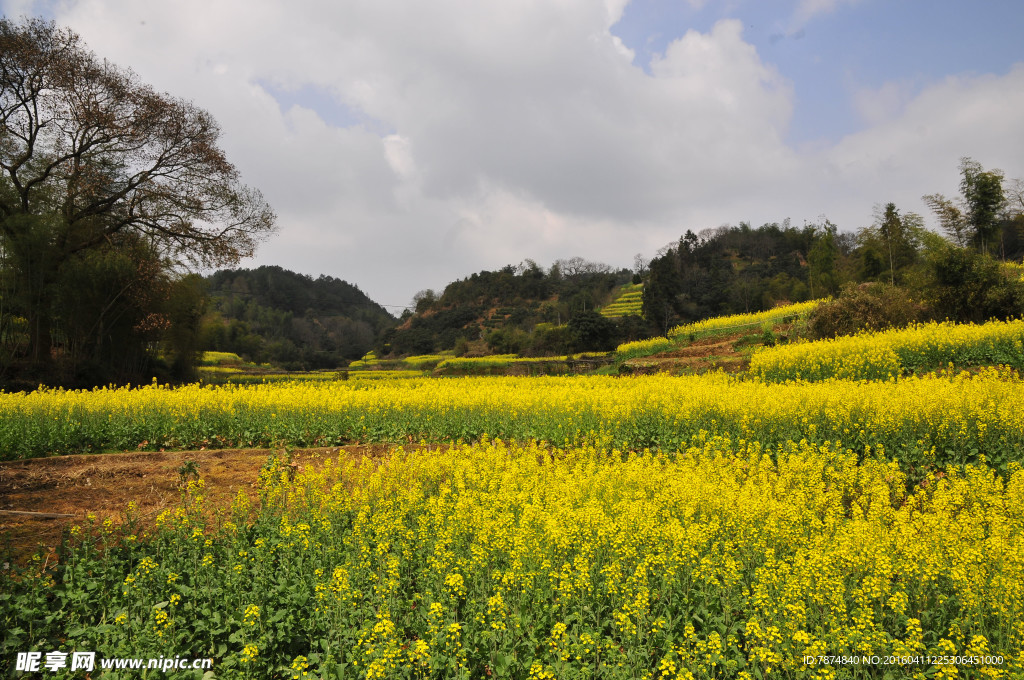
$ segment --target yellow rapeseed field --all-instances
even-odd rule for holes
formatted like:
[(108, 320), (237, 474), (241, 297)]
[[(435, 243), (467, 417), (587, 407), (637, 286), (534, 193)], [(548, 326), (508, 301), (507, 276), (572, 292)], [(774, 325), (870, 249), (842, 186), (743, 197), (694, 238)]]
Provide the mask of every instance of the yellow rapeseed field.
[(691, 337), (735, 329), (739, 330), (765, 324), (779, 323), (785, 318), (806, 316), (823, 301), (815, 300), (775, 308), (761, 312), (715, 317), (674, 327), (668, 332), (667, 337), (658, 337), (620, 344), (616, 349), (616, 354), (620, 360), (644, 356), (670, 350)]
[(709, 436), (724, 435), (774, 448), (784, 441), (839, 442), (867, 456), (882, 453), (914, 465), (963, 463), (984, 455), (1001, 470), (1024, 449), (1024, 384), (1015, 374), (991, 369), (976, 375), (933, 376), (886, 382), (834, 381), (779, 384), (742, 380), (724, 375), (615, 377), (597, 376), (521, 378), (501, 377), (359, 381), (309, 381), (239, 386), (118, 389), (87, 391), (40, 390), (29, 394), (0, 394), (0, 448), (9, 458), (103, 450), (171, 447), (264, 446), (283, 443), (305, 446), (374, 441), (472, 441), (484, 434), (515, 440), (543, 440), (560, 445), (591, 443), (629, 448), (660, 447), (668, 451)]
[(711, 331), (748, 326), (755, 326), (768, 322), (778, 322), (785, 318), (803, 316), (809, 313), (825, 300), (813, 300), (782, 306), (760, 312), (715, 317), (692, 323), (681, 325), (669, 330), (668, 337), (672, 339), (684, 338), (689, 335), (697, 335)]
[(1001, 363), (1024, 369), (1024, 320), (1008, 321), (993, 321), (983, 324), (926, 323), (904, 328), (839, 337), (835, 339), (778, 346), (757, 351), (751, 359), (749, 373), (767, 380), (818, 380), (830, 378), (885, 380), (919, 368), (933, 369), (951, 364), (958, 366)]
[(616, 354), (621, 359), (644, 356), (672, 349), (678, 346), (678, 343), (666, 337), (656, 337), (648, 339), (629, 342), (621, 344), (616, 348)]
[[(228, 517), (213, 518), (204, 510), (202, 481), (189, 483), (183, 506), (160, 516), (152, 538), (127, 540), (128, 550), (96, 553), (92, 540), (114, 541), (111, 527), (88, 526), (72, 540), (62, 585), (71, 629), (36, 617), (36, 637), (61, 637), (71, 649), (95, 645), (142, 655), (171, 647), (216, 658), (218, 677), (268, 677), (287, 668), (285, 677), (422, 678), (588, 678), (646, 680), (677, 678), (875, 678), (1020, 677), (1024, 672), (1024, 473), (1015, 468), (1004, 481), (987, 468), (970, 466), (907, 492), (906, 480), (896, 464), (870, 460), (836, 446), (790, 441), (769, 457), (757, 442), (741, 445), (713, 438), (676, 456), (590, 447), (559, 448), (484, 440), (474, 445), (396, 450), (377, 463), (343, 458), (303, 469), (291, 481), (283, 461), (272, 461), (261, 476), (259, 505), (240, 495)], [(8, 588), (19, 603), (0, 623), (25, 630), (53, 585), (37, 564)], [(845, 666), (822, 658), (857, 659)]]
[[(923, 326), (880, 337), (863, 335), (843, 343), (780, 347), (845, 357), (826, 372), (782, 383), (763, 358), (753, 379), (725, 375), (424, 378), (279, 381), (265, 384), (0, 393), (0, 452), (8, 458), (104, 450), (246, 446), (275, 447), (255, 485), (258, 501), (241, 492), (229, 509), (207, 507), (203, 479), (183, 479), (181, 502), (144, 527), (129, 507), (122, 525), (90, 519), (69, 531), (57, 565), (43, 551), (25, 567), (11, 563), (0, 574), (0, 675), (10, 674), (17, 653), (96, 649), (102, 656), (151, 658), (173, 653), (213, 659), (217, 678), (299, 678), (568, 680), (978, 678), (1024, 678), (1024, 381), (1008, 367), (906, 377), (887, 370), (882, 380), (836, 379), (841, 367), (887, 366), (890, 351), (905, 369), (909, 356), (946, 356), (966, 348), (1019, 349), (1020, 321), (983, 327)], [(324, 446), (352, 442), (401, 442), (381, 458), (326, 458), (298, 469), (288, 464), (289, 446)], [(826, 366), (824, 359), (803, 359), (805, 366)]]

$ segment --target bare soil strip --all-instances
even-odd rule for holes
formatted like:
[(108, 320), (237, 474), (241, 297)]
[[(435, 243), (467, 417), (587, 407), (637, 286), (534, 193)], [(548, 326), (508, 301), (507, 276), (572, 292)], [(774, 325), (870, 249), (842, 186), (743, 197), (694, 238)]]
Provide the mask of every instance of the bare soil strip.
[[(135, 501), (143, 524), (150, 524), (162, 510), (175, 507), (181, 499), (179, 468), (190, 460), (195, 462), (206, 486), (206, 495), (213, 507), (228, 507), (240, 489), (255, 500), (257, 493), (254, 484), (271, 451), (267, 449), (224, 449), (199, 451), (118, 453), (66, 456), (0, 462), (0, 553), (9, 541), (15, 557), (20, 561), (32, 555), (41, 544), (54, 553), (64, 527), (84, 522), (90, 512), (101, 522), (108, 518), (119, 524), (129, 501)], [(337, 448), (295, 449), (291, 458), (300, 468), (345, 453), (349, 455), (377, 457), (391, 447), (380, 445), (361, 445)]]

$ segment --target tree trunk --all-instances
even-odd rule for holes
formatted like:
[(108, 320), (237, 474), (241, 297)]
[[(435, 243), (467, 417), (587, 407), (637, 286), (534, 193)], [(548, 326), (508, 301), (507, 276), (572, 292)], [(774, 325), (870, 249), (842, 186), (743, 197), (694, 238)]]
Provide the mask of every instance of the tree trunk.
[(48, 313), (38, 308), (26, 310), (29, 329), (29, 339), (28, 358), (34, 372), (46, 372), (53, 364), (52, 348), (51, 321)]

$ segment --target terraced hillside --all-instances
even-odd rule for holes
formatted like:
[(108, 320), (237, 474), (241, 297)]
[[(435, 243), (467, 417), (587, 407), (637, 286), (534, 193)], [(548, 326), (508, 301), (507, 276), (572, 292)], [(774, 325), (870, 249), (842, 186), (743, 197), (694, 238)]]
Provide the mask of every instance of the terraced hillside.
[(633, 315), (638, 316), (642, 316), (642, 306), (643, 284), (634, 284), (630, 283), (622, 286), (620, 289), (619, 294), (612, 303), (602, 308), (600, 312), (605, 318), (620, 318)]

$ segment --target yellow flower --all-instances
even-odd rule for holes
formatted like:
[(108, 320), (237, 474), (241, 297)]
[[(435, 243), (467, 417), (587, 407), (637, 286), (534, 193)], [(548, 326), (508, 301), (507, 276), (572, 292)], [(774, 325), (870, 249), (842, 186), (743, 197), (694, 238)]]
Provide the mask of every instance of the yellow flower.
[(258, 606), (253, 604), (251, 604), (246, 607), (243, 619), (243, 623), (248, 626), (254, 626), (260, 618), (260, 610)]
[(297, 680), (301, 678), (305, 678), (309, 677), (307, 670), (309, 666), (308, 658), (304, 656), (296, 656), (289, 668), (292, 670), (292, 676), (293, 680)]

